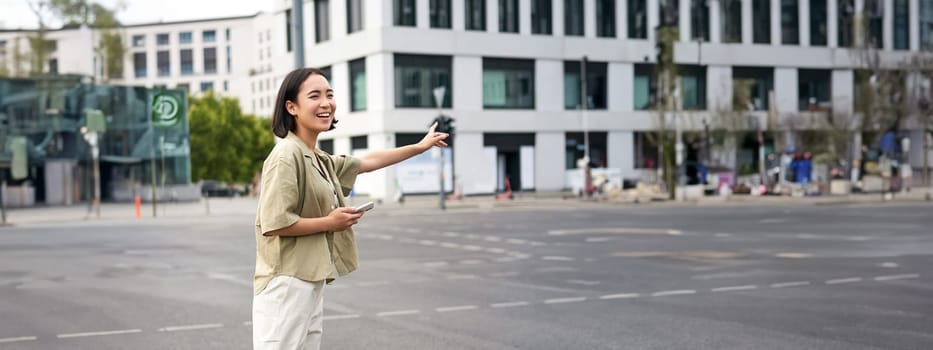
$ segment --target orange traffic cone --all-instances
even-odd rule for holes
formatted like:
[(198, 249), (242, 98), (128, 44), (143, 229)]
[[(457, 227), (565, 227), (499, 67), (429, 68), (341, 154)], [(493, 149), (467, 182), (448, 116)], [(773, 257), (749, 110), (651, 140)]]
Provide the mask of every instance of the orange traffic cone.
[(136, 218), (139, 219), (141, 218), (141, 200), (139, 195), (136, 195), (135, 198), (134, 203), (135, 201), (135, 210)]

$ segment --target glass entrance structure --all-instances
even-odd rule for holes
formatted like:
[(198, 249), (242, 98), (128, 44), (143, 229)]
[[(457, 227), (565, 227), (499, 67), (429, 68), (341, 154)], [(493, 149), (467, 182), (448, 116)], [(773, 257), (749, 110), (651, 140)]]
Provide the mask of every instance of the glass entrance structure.
[[(83, 134), (96, 131), (98, 138), (101, 194), (102, 200), (129, 201), (139, 194), (146, 201), (152, 200), (154, 192), (156, 200), (193, 200), (198, 198), (198, 190), (191, 184), (190, 151), (186, 94), (179, 90), (150, 89), (142, 87), (94, 84), (90, 77), (58, 75), (25, 79), (0, 79), (0, 171), (10, 187), (24, 189), (33, 188), (35, 204), (67, 204), (92, 199), (94, 189), (92, 148)], [(26, 179), (12, 179), (13, 145), (24, 141), (26, 146)]]

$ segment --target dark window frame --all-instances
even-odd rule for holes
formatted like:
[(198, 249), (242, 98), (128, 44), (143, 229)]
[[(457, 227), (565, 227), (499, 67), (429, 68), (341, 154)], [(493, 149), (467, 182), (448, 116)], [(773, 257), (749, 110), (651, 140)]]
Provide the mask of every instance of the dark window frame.
[[(446, 91), (442, 108), (452, 108), (453, 82), (452, 56), (438, 55), (424, 55), (395, 53), (393, 57), (394, 63), (393, 69), (395, 88), (395, 108), (436, 108), (432, 90), (438, 86), (420, 87), (421, 74), (430, 74), (426, 79), (433, 85), (440, 83), (446, 87)], [(409, 81), (405, 78), (418, 78), (418, 86), (412, 86), (407, 88), (419, 91), (417, 97), (419, 101), (415, 103), (410, 103), (406, 99), (408, 95), (406, 91), (401, 91)], [(417, 69), (427, 69), (426, 71)]]
[[(504, 87), (505, 99), (505, 105), (493, 105), (487, 104), (486, 95), (486, 90), (483, 91), (483, 109), (520, 109), (522, 110), (535, 109), (536, 104), (535, 87), (535, 61), (528, 59), (513, 59), (505, 58), (483, 57), (483, 80), (484, 90), (487, 84), (486, 80), (486, 73), (490, 71), (519, 72), (526, 73), (529, 80), (523, 83), (520, 80), (517, 85), (513, 80), (511, 85), (508, 79)], [(521, 99), (521, 90), (527, 90), (527, 95), (528, 99)], [(518, 103), (511, 103), (517, 99)], [(510, 102), (510, 93), (513, 97)]]

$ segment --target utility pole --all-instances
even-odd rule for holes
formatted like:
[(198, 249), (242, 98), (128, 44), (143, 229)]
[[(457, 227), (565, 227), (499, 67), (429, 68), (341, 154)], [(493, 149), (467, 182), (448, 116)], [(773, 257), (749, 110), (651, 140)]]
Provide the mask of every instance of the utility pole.
[[(445, 86), (440, 86), (432, 90), (434, 95), (437, 108), (437, 120), (436, 118), (437, 127), (441, 129), (446, 129), (446, 122), (441, 110), (443, 103), (446, 90)], [(438, 149), (440, 155), (439, 160), (439, 206), (442, 211), (446, 209), (445, 197), (444, 182), (445, 177), (444, 174), (444, 154), (443, 149)]]
[(590, 198), (592, 195), (592, 185), (589, 137), (588, 128), (588, 103), (589, 105), (587, 90), (587, 68), (588, 60), (587, 56), (583, 56), (580, 67), (581, 85), (581, 99), (582, 121), (584, 141), (584, 156), (582, 160), (584, 174), (584, 198)]
[(292, 35), (293, 47), (295, 51), (295, 69), (302, 68), (305, 66), (304, 48), (303, 12), (304, 0), (292, 0), (292, 29), (291, 27)]

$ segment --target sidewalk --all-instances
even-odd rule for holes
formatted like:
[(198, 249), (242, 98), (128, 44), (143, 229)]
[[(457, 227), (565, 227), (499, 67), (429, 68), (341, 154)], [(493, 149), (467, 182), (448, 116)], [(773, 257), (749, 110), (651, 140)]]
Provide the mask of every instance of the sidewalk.
[(692, 201), (700, 205), (730, 204), (735, 205), (744, 203), (749, 204), (788, 205), (823, 205), (887, 203), (906, 202), (920, 202), (933, 200), (933, 188), (915, 187), (909, 192), (889, 193), (885, 196), (880, 193), (864, 193), (841, 196), (830, 196), (832, 195), (799, 197), (781, 196), (767, 196), (733, 195), (728, 197), (710, 196)]

